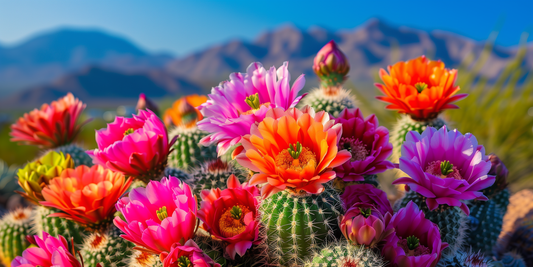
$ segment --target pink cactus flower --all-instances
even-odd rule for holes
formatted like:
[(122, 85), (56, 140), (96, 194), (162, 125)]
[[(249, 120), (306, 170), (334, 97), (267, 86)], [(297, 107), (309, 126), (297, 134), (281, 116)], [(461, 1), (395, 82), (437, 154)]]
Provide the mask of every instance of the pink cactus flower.
[(340, 227), (343, 234), (353, 245), (364, 245), (373, 248), (377, 247), (378, 243), (393, 232), (395, 229), (386, 229), (383, 216), (373, 205), (365, 203), (357, 203), (348, 210), (345, 215), (341, 215), (340, 220)]
[(391, 155), (393, 147), (389, 140), (389, 131), (384, 127), (379, 125), (377, 117), (373, 114), (365, 119), (359, 109), (346, 109), (341, 112), (334, 122), (342, 124), (342, 135), (339, 144), (339, 149), (347, 149), (352, 155), (351, 159), (340, 166), (334, 169), (339, 177), (344, 181), (362, 181), (366, 175), (371, 175), (381, 173), (388, 169), (394, 168), (393, 164), (386, 159)]
[(161, 182), (151, 181), (145, 188), (141, 187), (133, 189), (128, 195), (130, 196), (121, 198), (116, 204), (117, 210), (121, 212), (126, 221), (123, 220), (119, 217), (115, 217), (114, 224), (126, 234), (120, 236), (125, 239), (134, 243), (142, 249), (148, 251), (158, 254), (165, 251), (169, 252), (174, 243), (191, 239), (194, 235), (197, 223), (197, 202), (190, 188), (187, 184), (180, 182), (178, 178), (170, 176), (169, 178), (163, 178)]
[(184, 266), (189, 267), (220, 267), (221, 265), (215, 262), (199, 248), (197, 244), (192, 240), (188, 240), (183, 246), (178, 243), (173, 245), (169, 253), (164, 252), (159, 255), (163, 262), (163, 267), (180, 267)]
[(429, 126), (421, 135), (414, 131), (408, 133), (402, 147), (402, 152), (399, 165), (401, 170), (411, 177), (398, 178), (393, 184), (408, 184), (408, 189), (413, 190), (426, 198), (426, 204), (430, 210), (434, 210), (440, 205), (459, 206), (468, 216), (469, 212), (467, 205), (460, 200), (488, 200), (480, 190), (490, 186), (495, 182), (495, 177), (487, 174), (491, 168), (491, 163), (485, 153), (484, 147), (478, 144), (477, 139), (470, 133), (463, 135), (456, 130), (450, 131), (444, 126), (439, 130)]
[(113, 123), (108, 124), (107, 128), (96, 131), (96, 140), (98, 148), (93, 151), (86, 152), (93, 157), (95, 163), (101, 165), (105, 166), (115, 171), (146, 181), (159, 178), (166, 165), (167, 157), (175, 139), (169, 142), (166, 128), (162, 121), (150, 110), (140, 110), (138, 115), (133, 115), (133, 118), (116, 117)]
[(364, 203), (373, 205), (382, 215), (389, 213), (393, 214), (393, 210), (385, 192), (377, 188), (370, 184), (357, 184), (353, 185), (350, 185), (346, 187), (344, 192), (341, 196), (342, 203), (345, 209), (347, 210), (357, 203)]
[(281, 108), (285, 110), (297, 105), (303, 96), (298, 96), (298, 92), (303, 88), (305, 81), (303, 74), (298, 77), (291, 88), (289, 83), (291, 79), (288, 69), (288, 61), (279, 68), (272, 67), (267, 71), (258, 61), (249, 66), (246, 73), (232, 73), (229, 80), (213, 88), (208, 101), (198, 108), (205, 118), (197, 124), (199, 129), (211, 133), (201, 140), (201, 144), (208, 145), (216, 143), (219, 156), (225, 154), (231, 146), (238, 144), (243, 136), (250, 133), (251, 126), (264, 119), (267, 111), (272, 108)]
[(259, 244), (259, 224), (257, 207), (259, 203), (258, 199), (259, 191), (255, 186), (250, 186), (246, 183), (241, 185), (235, 175), (231, 175), (227, 182), (228, 188), (224, 190), (216, 189), (202, 191), (202, 201), (198, 216), (203, 222), (202, 227), (211, 234), (214, 239), (223, 241), (227, 244), (226, 251), (233, 260), (236, 253), (242, 256), (255, 244)]
[(47, 233), (43, 231), (43, 238), (40, 238), (36, 235), (31, 238), (27, 238), (37, 247), (31, 247), (23, 251), (22, 256), (17, 256), (11, 263), (11, 267), (32, 267), (36, 266), (49, 267), (80, 267), (82, 266), (76, 258), (68, 249), (68, 244), (66, 239), (60, 235), (56, 238), (51, 236)]
[(441, 253), (449, 245), (441, 240), (439, 229), (437, 225), (426, 219), (424, 214), (414, 202), (409, 202), (407, 206), (401, 209), (393, 216), (389, 214), (385, 216), (385, 223), (388, 229), (395, 229), (394, 233), (385, 238), (385, 244), (381, 251), (383, 255), (393, 266), (418, 267), (432, 267), (436, 266), (441, 257)]
[(335, 86), (342, 83), (347, 77), (350, 67), (348, 60), (344, 53), (339, 49), (335, 41), (331, 40), (322, 48), (319, 51), (314, 59), (313, 69), (316, 74), (322, 82), (322, 87)]

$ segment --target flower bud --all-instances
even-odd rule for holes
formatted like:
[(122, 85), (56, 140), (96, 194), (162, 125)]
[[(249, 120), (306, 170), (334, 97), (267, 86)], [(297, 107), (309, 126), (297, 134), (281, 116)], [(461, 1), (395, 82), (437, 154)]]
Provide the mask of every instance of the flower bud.
[(372, 248), (376, 247), (377, 244), (391, 233), (392, 233), (393, 229), (386, 231), (385, 220), (379, 211), (372, 205), (364, 203), (357, 203), (348, 210), (345, 215), (340, 218), (341, 222), (340, 227), (343, 234), (353, 245), (364, 245)]
[(141, 93), (139, 97), (139, 99), (136, 106), (136, 112), (138, 112), (140, 110), (144, 110), (148, 109), (152, 111), (156, 114), (159, 114), (159, 111), (157, 105), (149, 99), (148, 99), (144, 93)]
[(336, 43), (333, 40), (328, 43), (319, 51), (314, 59), (313, 69), (321, 81), (322, 87), (326, 88), (331, 87), (338, 86), (346, 80), (350, 67), (348, 60), (344, 53), (338, 48)]

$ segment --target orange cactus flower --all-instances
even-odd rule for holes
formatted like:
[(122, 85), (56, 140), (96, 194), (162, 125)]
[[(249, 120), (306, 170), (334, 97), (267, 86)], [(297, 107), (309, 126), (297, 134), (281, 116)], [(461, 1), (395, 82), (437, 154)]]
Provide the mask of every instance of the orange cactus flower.
[(166, 110), (164, 114), (164, 122), (167, 127), (172, 124), (176, 126), (180, 126), (188, 128), (195, 126), (197, 122), (203, 119), (202, 115), (198, 109), (199, 106), (207, 101), (207, 97), (204, 95), (199, 95), (195, 94), (193, 95), (185, 96), (175, 101), (172, 107)]
[(323, 111), (316, 113), (313, 108), (306, 106), (300, 110), (292, 107), (286, 111), (279, 108), (271, 109), (261, 123), (252, 126), (250, 135), (243, 136), (242, 145), (243, 149), (240, 154), (236, 156), (237, 161), (242, 165), (257, 173), (253, 175), (250, 181), (250, 185), (263, 184), (261, 195), (265, 198), (283, 190), (287, 190), (296, 195), (315, 194), (321, 193), (324, 189), (322, 184), (334, 179), (336, 175), (332, 168), (339, 166), (351, 158), (351, 154), (346, 150), (338, 151), (337, 144), (342, 134), (342, 128), (340, 124), (335, 124), (328, 114)]
[(73, 169), (66, 169), (57, 177), (51, 180), (49, 185), (42, 190), (42, 194), (45, 200), (39, 203), (45, 206), (56, 208), (64, 212), (52, 214), (49, 216), (57, 217), (61, 217), (75, 221), (89, 228), (96, 229), (103, 223), (109, 222), (113, 219), (113, 215), (116, 210), (115, 205), (117, 201), (126, 191), (132, 183), (132, 177), (126, 180), (123, 174), (106, 169), (99, 165), (88, 167), (83, 165)]
[(377, 99), (391, 104), (385, 108), (397, 110), (401, 113), (409, 114), (414, 120), (421, 121), (427, 121), (436, 118), (440, 112), (446, 109), (456, 109), (459, 107), (451, 103), (465, 98), (468, 94), (462, 94), (454, 95), (460, 90), (459, 86), (453, 86), (457, 76), (457, 69), (446, 69), (444, 63), (440, 61), (433, 61), (429, 60), (424, 56), (404, 62), (400, 62), (388, 67), (388, 72), (383, 69), (380, 70), (380, 77), (384, 84), (376, 84), (377, 88), (386, 96), (378, 96)]

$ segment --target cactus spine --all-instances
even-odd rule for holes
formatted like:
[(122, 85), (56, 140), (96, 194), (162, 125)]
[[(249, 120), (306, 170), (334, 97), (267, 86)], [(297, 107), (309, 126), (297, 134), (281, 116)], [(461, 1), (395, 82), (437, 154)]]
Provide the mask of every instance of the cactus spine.
[(401, 147), (403, 143), (408, 132), (415, 131), (421, 133), (428, 127), (433, 127), (440, 130), (447, 123), (438, 117), (430, 121), (416, 121), (406, 115), (402, 116), (394, 126), (390, 134), (391, 137), (390, 140), (394, 147), (392, 157), (392, 162), (398, 162), (401, 155)]
[(0, 221), (0, 257), (4, 265), (9, 266), (12, 260), (17, 256), (21, 256), (23, 251), (31, 244), (26, 240), (26, 236), (34, 234), (32, 231), (32, 223), (31, 219), (32, 215), (32, 208), (21, 208), (4, 215)]
[(323, 193), (314, 195), (302, 196), (296, 196), (286, 191), (280, 192), (264, 200), (261, 205), (260, 208), (265, 229), (265, 237), (269, 250), (269, 257), (283, 266), (300, 265), (311, 256), (314, 250), (319, 250), (321, 246), (339, 237), (341, 233), (338, 227), (338, 217), (342, 211), (338, 194), (332, 188), (327, 188)]
[(190, 179), (185, 182), (190, 185), (191, 185), (193, 193), (201, 200), (200, 194), (202, 190), (208, 190), (216, 188), (223, 190), (227, 188), (227, 182), (229, 175), (234, 174), (238, 178), (241, 183), (245, 181), (247, 177), (246, 173), (243, 171), (234, 167), (231, 163), (226, 163), (219, 159), (211, 161), (205, 163), (199, 168), (194, 169), (190, 175)]
[(322, 87), (318, 89), (315, 89), (302, 99), (303, 106), (308, 105), (314, 108), (315, 112), (323, 111), (327, 112), (333, 116), (338, 116), (340, 112), (346, 108), (354, 108), (357, 106), (357, 102), (355, 98), (348, 90), (341, 88), (326, 88)]
[(47, 216), (54, 213), (61, 212), (58, 210), (41, 206), (37, 206), (34, 210), (33, 220), (35, 232), (42, 238), (42, 231), (46, 232), (55, 237), (61, 235), (70, 241), (72, 237), (77, 248), (83, 243), (83, 239), (87, 233), (83, 228), (73, 221), (58, 217), (49, 217)]
[(454, 207), (446, 205), (440, 205), (437, 209), (430, 211), (426, 204), (426, 198), (412, 190), (405, 194), (404, 198), (400, 201), (400, 208), (408, 205), (409, 201), (413, 201), (424, 213), (426, 218), (438, 225), (440, 232), (442, 241), (448, 243), (450, 246), (443, 251), (443, 255), (453, 255), (462, 245), (465, 240), (468, 220), (468, 216), (462, 211), (458, 207)]
[(163, 265), (158, 255), (142, 251), (137, 250), (133, 250), (133, 254), (129, 257), (127, 266), (130, 267), (163, 267)]
[(94, 232), (85, 239), (81, 249), (81, 254), (85, 262), (88, 266), (93, 267), (100, 262), (104, 266), (116, 267), (127, 266), (129, 259), (133, 252), (134, 244), (120, 237), (121, 231), (113, 225), (110, 225), (106, 231), (102, 232)]
[(170, 167), (167, 167), (164, 172), (164, 177), (167, 177), (172, 176), (177, 178), (181, 180), (182, 181), (188, 181), (186, 180), (190, 179), (190, 175), (182, 170)]
[(216, 146), (203, 146), (199, 144), (202, 138), (208, 135), (208, 133), (202, 131), (195, 127), (190, 128), (180, 127), (176, 127), (170, 132), (169, 137), (172, 138), (178, 136), (176, 142), (173, 146), (173, 151), (169, 154), (168, 161), (170, 167), (186, 170), (200, 166), (203, 162), (216, 159), (217, 157)]
[(469, 205), (470, 211), (466, 244), (471, 247), (475, 251), (480, 251), (484, 253), (490, 253), (496, 244), (502, 228), (503, 220), (503, 215), (499, 207), (491, 200), (486, 201), (473, 201), (471, 205)]
[(198, 247), (215, 262), (221, 264), (221, 266), (227, 266), (227, 260), (224, 256), (224, 250), (222, 242), (213, 239), (209, 236), (207, 232), (204, 232), (205, 235), (197, 234), (194, 240)]
[(70, 145), (66, 145), (56, 148), (55, 151), (60, 152), (62, 152), (66, 154), (69, 154), (74, 162), (75, 166), (85, 165), (90, 167), (94, 164), (92, 158), (84, 151), (86, 150), (81, 147), (73, 144), (68, 144)]
[(493, 262), (485, 257), (481, 252), (474, 252), (475, 250), (470, 249), (469, 251), (459, 250), (455, 254), (448, 257), (443, 258), (438, 262), (437, 267), (489, 267), (493, 266)]
[(509, 205), (510, 201), (510, 193), (509, 189), (506, 188), (498, 193), (491, 199), (500, 210), (502, 212), (502, 216), (504, 216), (506, 214), (508, 205)]
[(385, 263), (379, 252), (366, 248), (362, 246), (358, 247), (350, 245), (345, 242), (340, 243), (334, 243), (318, 252), (315, 253), (311, 261), (305, 264), (306, 267), (333, 267), (340, 266), (338, 267), (346, 266), (369, 267), (380, 267), (385, 266)]

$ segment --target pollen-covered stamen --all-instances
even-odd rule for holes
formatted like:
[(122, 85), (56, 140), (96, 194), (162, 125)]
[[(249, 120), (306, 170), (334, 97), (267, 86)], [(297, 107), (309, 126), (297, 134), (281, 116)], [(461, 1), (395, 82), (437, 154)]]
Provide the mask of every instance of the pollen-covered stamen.
[(132, 128), (127, 129), (124, 133), (124, 136), (126, 136), (134, 132), (135, 130)]
[(366, 209), (360, 207), (359, 210), (360, 208), (361, 215), (362, 215), (366, 218), (368, 218), (371, 214), (371, 210), (370, 208), (366, 208)]
[(415, 84), (415, 87), (420, 94), (423, 90), (427, 89), (428, 85), (426, 83), (422, 82), (419, 82)]
[(192, 267), (193, 265), (190, 259), (186, 256), (180, 256), (182, 257), (178, 258), (177, 265), (179, 267)]
[(367, 149), (365, 144), (360, 140), (352, 137), (348, 138), (346, 137), (342, 137), (339, 143), (339, 147), (346, 149), (350, 152), (352, 156), (350, 160), (351, 161), (361, 161), (366, 159), (370, 153)]
[(166, 206), (164, 206), (162, 207), (156, 211), (156, 214), (159, 219), (159, 220), (163, 221), (164, 219), (168, 217)]
[(255, 94), (247, 97), (246, 96), (245, 102), (249, 105), (251, 109), (259, 109), (260, 107), (260, 103), (258, 93)]
[(293, 170), (300, 171), (305, 168), (310, 166), (314, 168), (317, 166), (317, 162), (316, 155), (308, 148), (304, 147), (300, 145), (298, 150), (298, 141), (295, 148), (292, 144), (290, 148), (282, 150), (275, 158), (276, 166), (283, 169), (288, 170), (288, 169)]
[(232, 237), (241, 233), (245, 231), (247, 225), (244, 222), (244, 218), (247, 213), (251, 212), (249, 208), (241, 204), (237, 204), (231, 208), (226, 209), (226, 210), (221, 216), (219, 222), (219, 227), (222, 235), (227, 238)]
[(453, 178), (457, 180), (461, 180), (463, 179), (461, 174), (459, 170), (452, 164), (448, 161), (442, 161), (439, 160), (431, 162), (426, 166), (425, 172), (444, 179), (445, 178)]
[(429, 248), (419, 243), (419, 239), (414, 236), (410, 236), (405, 239), (399, 236), (400, 240), (398, 243), (398, 247), (399, 245), (404, 251), (407, 256), (419, 256), (423, 255), (430, 254), (430, 252)]

